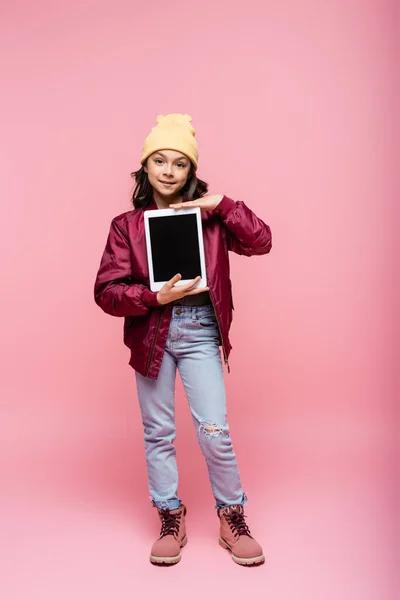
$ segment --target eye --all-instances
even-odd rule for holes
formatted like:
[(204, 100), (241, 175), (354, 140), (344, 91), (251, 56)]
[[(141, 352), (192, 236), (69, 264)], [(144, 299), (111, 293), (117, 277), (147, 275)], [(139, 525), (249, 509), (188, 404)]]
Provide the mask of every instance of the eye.
[(177, 163), (177, 166), (183, 168), (186, 166), (184, 163)]
[(158, 164), (160, 164), (164, 161), (161, 160), (163, 159), (158, 158), (154, 159), (154, 162)]

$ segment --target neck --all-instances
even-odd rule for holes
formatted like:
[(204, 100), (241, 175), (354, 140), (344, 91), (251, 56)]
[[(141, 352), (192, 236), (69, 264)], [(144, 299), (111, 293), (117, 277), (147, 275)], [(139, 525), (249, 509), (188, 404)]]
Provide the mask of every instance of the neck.
[(154, 200), (157, 205), (158, 208), (161, 209), (170, 208), (168, 207), (172, 204), (178, 203), (182, 201), (182, 197), (178, 195), (173, 197), (169, 197), (167, 198), (154, 191), (153, 196)]

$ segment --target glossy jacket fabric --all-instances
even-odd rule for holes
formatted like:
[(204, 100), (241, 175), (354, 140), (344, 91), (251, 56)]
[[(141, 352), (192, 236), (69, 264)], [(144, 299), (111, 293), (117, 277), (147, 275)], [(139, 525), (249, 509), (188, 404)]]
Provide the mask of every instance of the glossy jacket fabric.
[[(163, 357), (173, 306), (169, 304), (161, 306), (157, 301), (157, 293), (150, 291), (144, 224), (144, 211), (158, 209), (153, 201), (146, 209), (137, 209), (121, 214), (113, 219), (105, 248), (97, 275), (94, 288), (95, 302), (108, 314), (124, 318), (124, 342), (131, 352), (130, 365), (141, 374), (153, 379), (157, 379)], [(216, 209), (202, 213), (202, 221), (207, 281), (210, 295), (218, 322), (225, 362), (227, 363), (231, 348), (229, 337), (233, 305), (228, 250), (247, 256), (266, 254), (271, 250), (271, 229), (243, 203), (224, 196)]]

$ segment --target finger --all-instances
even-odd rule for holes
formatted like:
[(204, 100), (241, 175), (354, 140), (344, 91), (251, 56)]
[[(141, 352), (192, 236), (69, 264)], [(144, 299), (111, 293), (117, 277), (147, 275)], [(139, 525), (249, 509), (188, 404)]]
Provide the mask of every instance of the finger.
[(184, 294), (186, 294), (191, 291), (195, 289), (197, 289), (196, 286), (197, 285), (199, 281), (197, 281), (197, 282), (192, 285), (191, 285), (187, 287), (185, 285), (186, 289), (184, 290)]
[(178, 273), (167, 282), (167, 286), (171, 288), (182, 278), (182, 275)]
[(192, 288), (200, 281), (201, 277), (199, 276), (197, 276), (197, 277), (186, 284), (182, 286), (179, 287), (180, 290), (185, 290), (183, 291), (189, 290)]
[(189, 291), (186, 295), (194, 295), (205, 292), (209, 291), (209, 288), (207, 287), (203, 288), (197, 288)]
[(174, 289), (179, 290), (180, 293), (184, 295), (190, 290), (197, 285), (201, 278), (200, 279), (200, 276), (194, 279), (186, 284), (179, 286)]
[(181, 203), (170, 204), (169, 207), (177, 210), (183, 208), (191, 208), (199, 206), (198, 202), (188, 201), (187, 202)]

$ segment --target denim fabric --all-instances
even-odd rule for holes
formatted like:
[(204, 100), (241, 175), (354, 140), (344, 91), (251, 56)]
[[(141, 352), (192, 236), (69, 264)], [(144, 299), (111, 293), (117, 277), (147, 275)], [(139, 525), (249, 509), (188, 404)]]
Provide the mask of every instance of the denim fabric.
[(177, 494), (178, 484), (178, 475), (174, 442), (176, 434), (174, 396), (176, 372), (178, 368), (186, 393), (201, 449), (206, 459), (212, 491), (218, 508), (242, 504), (246, 501), (241, 482), (235, 454), (231, 442), (226, 412), (226, 399), (222, 363), (219, 345), (219, 331), (213, 307), (209, 305), (197, 307), (174, 306), (165, 351), (159, 375), (157, 380), (147, 378), (136, 372), (137, 389), (144, 428), (145, 448), (150, 492), (153, 504), (159, 508), (174, 509), (180, 507), (181, 501)]

